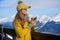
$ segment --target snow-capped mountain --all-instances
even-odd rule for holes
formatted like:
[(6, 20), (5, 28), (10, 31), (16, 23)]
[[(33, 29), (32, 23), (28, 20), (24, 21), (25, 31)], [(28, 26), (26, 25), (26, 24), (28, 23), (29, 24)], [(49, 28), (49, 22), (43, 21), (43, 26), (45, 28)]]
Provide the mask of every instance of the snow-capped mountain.
[[(52, 18), (46, 15), (42, 15), (42, 16), (37, 18), (39, 20), (39, 22), (37, 21), (36, 25), (37, 24), (37, 28), (36, 29), (38, 29), (38, 28), (41, 29), (48, 21), (52, 21)], [(40, 24), (38, 25), (38, 24)], [(39, 23), (40, 22), (40, 23)], [(39, 26), (40, 25), (40, 26)]]
[(0, 18), (0, 24), (2, 24), (4, 28), (11, 28), (9, 29), (13, 28), (13, 24), (12, 23), (14, 19), (15, 15), (12, 16), (4, 18)]
[(51, 17), (50, 17), (46, 15), (42, 15), (38, 20), (44, 24), (45, 24), (49, 21), (60, 22), (60, 13), (55, 16)]
[(13, 25), (12, 22), (6, 22), (2, 24), (4, 28), (8, 28), (13, 29)]
[(60, 34), (60, 23), (55, 24), (57, 23), (53, 21), (48, 21), (42, 28), (38, 27), (40, 28), (36, 29), (37, 32), (46, 32), (56, 35), (56, 34)]
[[(50, 17), (46, 15), (42, 15), (41, 17), (37, 16), (37, 19), (41, 22), (45, 24), (49, 21), (53, 21), (52, 20), (56, 22), (60, 22), (60, 13), (55, 16), (53, 17)], [(4, 18), (0, 18), (0, 23), (6, 22), (10, 22), (8, 21), (12, 22), (15, 16), (15, 15), (12, 16)]]
[(38, 20), (41, 22), (45, 24), (46, 23), (50, 20), (51, 20), (51, 17), (44, 15)]
[(60, 12), (59, 14), (53, 17), (53, 20), (56, 22), (60, 22)]
[(0, 23), (11, 22), (14, 20), (15, 15), (12, 16), (3, 18), (0, 18)]
[[(50, 17), (46, 15), (44, 15), (40, 17), (38, 15), (36, 23), (37, 24), (36, 27), (37, 25), (36, 30), (38, 32), (44, 32), (52, 34), (56, 34), (54, 35), (59, 34), (60, 34), (60, 12), (59, 14), (53, 17)], [(13, 28), (12, 22), (15, 16), (10, 16), (12, 17), (8, 17), (0, 19), (0, 23), (2, 23), (4, 27), (11, 28)]]
[[(44, 27), (42, 26), (46, 25), (47, 22), (49, 22), (53, 21), (57, 23), (58, 22), (60, 22), (60, 12), (59, 14), (53, 17), (50, 17), (46, 15), (42, 15), (40, 18), (38, 15), (37, 20), (37, 27)], [(3, 23), (5, 26), (6, 23), (10, 24), (8, 23), (12, 23), (13, 19), (14, 19), (15, 15), (14, 16), (3, 18), (0, 19), (0, 23)], [(5, 23), (5, 24), (4, 24), (4, 23)]]
[[(36, 29), (37, 32), (42, 32), (43, 34), (44, 32), (48, 34), (58, 35), (59, 34), (60, 35), (60, 14), (57, 15), (51, 18), (51, 17), (49, 17), (47, 16), (47, 17), (45, 17), (43, 16), (43, 19), (40, 18), (41, 20), (38, 21), (43, 23), (45, 21), (46, 21), (44, 24), (44, 25), (42, 25), (42, 27), (40, 26)], [(47, 20), (45, 20), (45, 19), (47, 19)], [(46, 18), (44, 19), (44, 18)], [(43, 20), (44, 19), (44, 21)], [(41, 21), (42, 20), (42, 21)], [(41, 24), (41, 23), (40, 23)], [(40, 28), (41, 27), (41, 28)]]

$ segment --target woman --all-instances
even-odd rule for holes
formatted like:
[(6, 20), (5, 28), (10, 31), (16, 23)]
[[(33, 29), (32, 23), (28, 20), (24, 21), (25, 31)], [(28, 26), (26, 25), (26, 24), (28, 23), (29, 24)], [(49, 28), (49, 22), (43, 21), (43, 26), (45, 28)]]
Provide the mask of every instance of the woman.
[(31, 38), (30, 29), (28, 28), (29, 22), (29, 18), (27, 14), (27, 8), (29, 8), (31, 7), (26, 5), (21, 1), (19, 2), (18, 3), (17, 10), (17, 14), (15, 18), (13, 23), (16, 34), (16, 40), (31, 40)]

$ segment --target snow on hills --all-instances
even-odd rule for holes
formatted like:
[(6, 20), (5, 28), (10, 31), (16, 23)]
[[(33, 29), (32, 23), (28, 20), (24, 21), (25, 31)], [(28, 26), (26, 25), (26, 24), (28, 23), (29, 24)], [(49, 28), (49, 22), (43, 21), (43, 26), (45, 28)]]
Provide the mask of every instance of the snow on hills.
[(60, 13), (56, 15), (57, 16), (50, 17), (46, 15), (42, 15), (38, 20), (43, 23), (45, 24), (46, 23), (49, 21), (60, 22)]
[(60, 22), (60, 12), (59, 14), (53, 17), (53, 20), (56, 22)]
[(0, 18), (0, 23), (11, 22), (13, 21), (15, 16), (13, 14), (13, 16), (2, 18)]
[[(46, 23), (49, 21), (53, 21), (52, 20), (56, 22), (60, 22), (60, 13), (55, 16), (51, 17), (50, 17), (46, 15), (42, 15), (41, 17), (37, 16), (37, 20), (38, 20), (43, 23), (45, 24)], [(12, 16), (4, 18), (0, 18), (0, 23), (8, 22), (12, 22), (14, 19), (15, 15)]]

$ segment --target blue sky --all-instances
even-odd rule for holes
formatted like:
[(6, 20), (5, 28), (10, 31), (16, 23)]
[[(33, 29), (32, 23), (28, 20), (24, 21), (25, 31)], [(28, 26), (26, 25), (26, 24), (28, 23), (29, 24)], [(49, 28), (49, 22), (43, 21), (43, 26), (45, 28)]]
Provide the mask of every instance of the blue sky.
[[(43, 15), (54, 16), (59, 13), (60, 13), (60, 0), (36, 0), (38, 1), (34, 0), (21, 0), (28, 5), (31, 5), (32, 8), (30, 9), (28, 9), (28, 14), (31, 15), (35, 16), (36, 15)], [(20, 0), (0, 0), (0, 18), (8, 17), (11, 16), (15, 15), (17, 11), (16, 10), (17, 2)]]

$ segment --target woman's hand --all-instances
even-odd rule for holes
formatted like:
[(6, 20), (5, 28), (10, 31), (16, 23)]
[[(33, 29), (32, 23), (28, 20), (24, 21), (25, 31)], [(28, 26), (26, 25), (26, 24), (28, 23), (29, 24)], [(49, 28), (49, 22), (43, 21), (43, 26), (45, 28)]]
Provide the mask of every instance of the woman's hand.
[(34, 23), (36, 23), (36, 16), (35, 18), (31, 18), (31, 22)]

